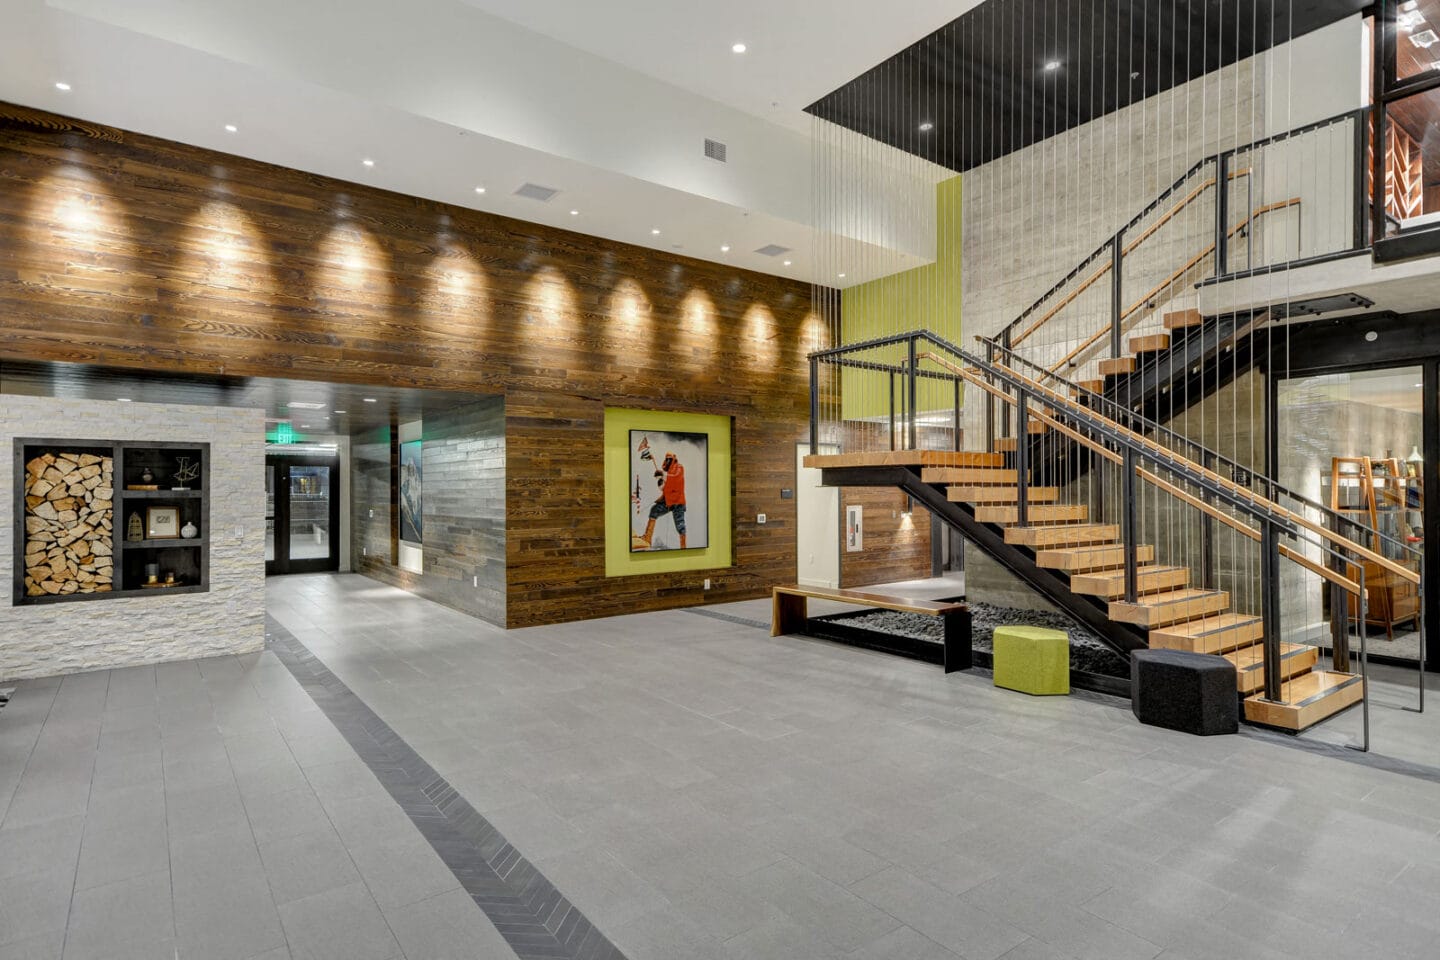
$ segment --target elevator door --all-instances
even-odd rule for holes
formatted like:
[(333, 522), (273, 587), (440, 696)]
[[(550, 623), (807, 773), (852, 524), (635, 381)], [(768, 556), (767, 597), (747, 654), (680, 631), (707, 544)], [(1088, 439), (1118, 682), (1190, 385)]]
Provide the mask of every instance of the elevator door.
[(339, 570), (339, 457), (317, 457), (268, 455), (266, 461), (266, 575), (334, 571)]

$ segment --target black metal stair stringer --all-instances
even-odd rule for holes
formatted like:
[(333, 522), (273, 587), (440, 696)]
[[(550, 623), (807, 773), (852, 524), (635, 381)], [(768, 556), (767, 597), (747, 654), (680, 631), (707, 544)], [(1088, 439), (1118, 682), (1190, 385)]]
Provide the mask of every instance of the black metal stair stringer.
[(1073, 593), (1064, 574), (1038, 566), (1030, 550), (1004, 542), (1003, 528), (977, 521), (968, 505), (950, 501), (944, 492), (924, 482), (914, 470), (904, 466), (873, 466), (869, 467), (831, 467), (822, 469), (822, 483), (826, 486), (897, 487), (957, 531), (965, 538), (1052, 603), (1080, 622), (1120, 654), (1127, 656), (1132, 650), (1147, 648), (1146, 638), (1133, 627), (1110, 620), (1104, 606), (1094, 598)]

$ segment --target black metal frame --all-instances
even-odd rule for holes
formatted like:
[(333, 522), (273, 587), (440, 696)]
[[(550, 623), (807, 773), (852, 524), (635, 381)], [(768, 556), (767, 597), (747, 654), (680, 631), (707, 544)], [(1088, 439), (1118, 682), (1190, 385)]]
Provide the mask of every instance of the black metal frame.
[[(1261, 359), (1268, 393), (1266, 435), (1267, 474), (1273, 475), (1278, 465), (1278, 391), (1280, 379), (1296, 379), (1331, 373), (1349, 373), (1416, 365), (1422, 368), (1422, 421), (1423, 455), (1427, 465), (1440, 464), (1440, 310), (1402, 316), (1392, 313), (1314, 321), (1293, 327), (1283, 347), (1276, 343), (1274, 354)], [(1421, 561), (1425, 569), (1434, 570), (1440, 559), (1440, 509), (1430, 509), (1429, 504), (1440, 504), (1440, 469), (1425, 470), (1424, 496), (1427, 507), (1423, 515), (1424, 545)], [(1422, 595), (1426, 636), (1433, 636), (1440, 627), (1440, 591), (1425, 590)], [(1414, 661), (1372, 653), (1373, 661), (1413, 668)], [(1440, 674), (1440, 658), (1425, 657), (1425, 671)], [(1378, 335), (1372, 342), (1363, 337), (1371, 330)]]
[[(210, 442), (108, 440), (16, 437), (13, 443), (13, 555), (12, 604), (16, 606), (90, 601), (120, 598), (152, 597), (209, 592), (210, 515)], [(24, 586), (24, 550), (27, 539), (25, 525), (25, 448), (106, 449), (112, 458), (112, 589), (105, 592), (26, 596)], [(126, 491), (125, 486), (125, 456), (127, 450), (198, 450), (201, 471), (199, 490)], [(125, 588), (125, 552), (163, 550), (195, 550), (194, 567), (197, 582), (163, 589)], [(130, 542), (126, 537), (127, 509), (141, 509), (144, 505), (169, 506), (180, 503), (198, 501), (199, 536), (188, 540)]]
[(1376, 106), (1373, 138), (1376, 179), (1371, 198), (1370, 227), (1376, 262), (1388, 262), (1410, 258), (1440, 251), (1440, 225), (1427, 225), (1403, 230), (1394, 237), (1386, 237), (1384, 171), (1386, 159), (1383, 148), (1390, 104), (1440, 88), (1440, 72), (1433, 71), (1403, 80), (1398, 77), (1397, 54), (1398, 30), (1396, 20), (1398, 5), (1394, 0), (1380, 0), (1375, 5), (1372, 60), (1372, 79)]
[[(275, 533), (274, 558), (265, 563), (267, 576), (337, 571), (339, 567), (340, 534), (340, 458), (336, 455), (292, 455), (267, 453), (265, 460), (266, 466), (276, 466), (275, 489)], [(331, 468), (331, 493), (328, 506), (330, 528), (329, 551), (326, 557), (295, 560), (288, 556), (290, 524), (290, 484), (289, 469), (293, 466), (322, 466)]]

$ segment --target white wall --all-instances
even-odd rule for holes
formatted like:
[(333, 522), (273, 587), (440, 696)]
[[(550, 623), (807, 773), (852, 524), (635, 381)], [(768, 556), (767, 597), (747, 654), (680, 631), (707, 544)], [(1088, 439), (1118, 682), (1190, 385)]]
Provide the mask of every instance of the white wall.
[(13, 607), (13, 484), (0, 484), (0, 579), (6, 591), (0, 623), (0, 681), (107, 668), (257, 651), (264, 646), (264, 412), (260, 410), (47, 398), (0, 394), (0, 448), (11, 453), (15, 437), (140, 441), (207, 442), (211, 444), (209, 558), (210, 591), (204, 593), (111, 598)]

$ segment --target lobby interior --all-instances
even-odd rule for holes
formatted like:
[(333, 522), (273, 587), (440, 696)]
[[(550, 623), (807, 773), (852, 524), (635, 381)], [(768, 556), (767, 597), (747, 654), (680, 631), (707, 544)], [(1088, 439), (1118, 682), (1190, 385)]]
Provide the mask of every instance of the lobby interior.
[[(1160, 4), (1139, 0), (926, 0), (893, 9), (850, 0), (664, 8), (634, 0), (358, 0), (342, 5), (0, 0), (0, 34), (23, 40), (0, 63), (0, 435), (14, 468), (0, 495), (0, 559), (11, 591), (0, 620), (0, 960), (451, 960), (493, 958), (970, 960), (1420, 957), (1440, 951), (1440, 730), (1426, 701), (1440, 528), (1440, 356), (1440, 146), (1440, 61), (1428, 60), (1440, 1)], [(1001, 671), (1017, 627), (1060, 645), (1059, 691)], [(1222, 702), (1173, 692), (1221, 669)]]

